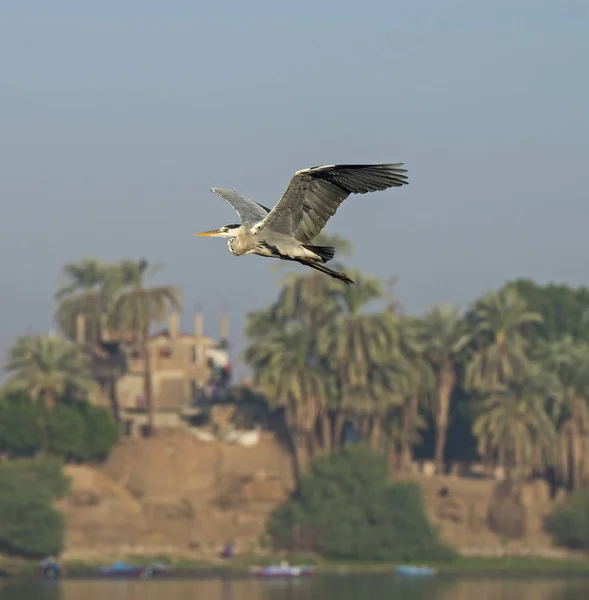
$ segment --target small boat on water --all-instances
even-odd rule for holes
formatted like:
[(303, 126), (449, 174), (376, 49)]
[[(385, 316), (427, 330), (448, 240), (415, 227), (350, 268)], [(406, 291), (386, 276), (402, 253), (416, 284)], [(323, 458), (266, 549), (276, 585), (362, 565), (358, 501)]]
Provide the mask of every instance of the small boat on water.
[(59, 578), (61, 574), (61, 566), (59, 562), (56, 558), (52, 557), (48, 557), (40, 561), (40, 566), (44, 578), (53, 580)]
[(402, 577), (428, 577), (433, 576), (437, 574), (437, 570), (433, 568), (425, 566), (403, 565), (395, 565), (395, 575)]
[(281, 563), (264, 567), (260, 566), (256, 566), (250, 567), (250, 573), (255, 576), (259, 577), (272, 578), (297, 577), (311, 575), (314, 571), (314, 567), (307, 565), (289, 565), (286, 561), (282, 561)]
[(118, 561), (109, 566), (99, 567), (99, 572), (101, 576), (111, 578), (115, 577), (134, 578), (140, 578), (144, 579), (159, 576), (171, 574), (171, 567), (160, 563), (154, 563), (146, 566), (136, 565), (131, 565)]

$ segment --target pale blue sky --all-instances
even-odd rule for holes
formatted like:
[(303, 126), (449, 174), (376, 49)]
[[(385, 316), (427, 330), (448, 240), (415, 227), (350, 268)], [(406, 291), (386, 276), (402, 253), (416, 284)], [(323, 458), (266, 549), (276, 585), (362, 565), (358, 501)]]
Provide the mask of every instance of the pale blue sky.
[(186, 1), (72, 1), (11, 0), (0, 5), (0, 355), (17, 334), (48, 331), (52, 326), (53, 296), (62, 263), (85, 256), (146, 258), (167, 264), (158, 280), (183, 287), (185, 303), (184, 328), (190, 328), (196, 302), (203, 304), (207, 334), (217, 335), (220, 310), (227, 306), (237, 351), (245, 312), (268, 304), (276, 293), (276, 277), (268, 274), (269, 259), (230, 256), (224, 241), (193, 238), (192, 233), (236, 221), (235, 214), (208, 188), (229, 186), (270, 206), (278, 199), (295, 169), (337, 162), (406, 162), (411, 182), (405, 189), (349, 198), (327, 227), (355, 243), (352, 265), (383, 278), (399, 276), (396, 292), (408, 311), (419, 312), (441, 302), (467, 303), (482, 292), (517, 276), (589, 285), (589, 77), (589, 5), (583, 0), (554, 1), (534, 0), (405, 0), (278, 3), (262, 0), (200, 4)]

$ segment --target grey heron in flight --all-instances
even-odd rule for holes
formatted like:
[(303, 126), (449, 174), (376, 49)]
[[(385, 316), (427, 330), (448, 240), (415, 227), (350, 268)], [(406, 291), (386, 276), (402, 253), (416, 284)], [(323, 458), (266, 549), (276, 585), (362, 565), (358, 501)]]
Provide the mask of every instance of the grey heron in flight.
[(229, 251), (236, 256), (251, 254), (298, 262), (349, 284), (354, 283), (346, 274), (328, 268), (323, 264), (334, 258), (335, 250), (332, 246), (317, 246), (312, 243), (342, 202), (351, 194), (362, 194), (401, 186), (408, 183), (402, 163), (389, 164), (359, 165), (335, 165), (321, 166), (300, 170), (295, 173), (280, 200), (271, 210), (229, 189), (211, 188), (213, 192), (227, 201), (241, 218), (241, 224), (229, 224), (218, 229), (195, 234), (194, 235), (226, 238)]

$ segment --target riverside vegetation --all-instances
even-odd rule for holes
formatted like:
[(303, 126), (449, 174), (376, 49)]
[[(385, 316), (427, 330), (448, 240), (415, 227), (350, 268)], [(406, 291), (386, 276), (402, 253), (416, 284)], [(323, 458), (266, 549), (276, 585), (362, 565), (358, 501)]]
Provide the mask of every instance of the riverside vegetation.
[[(384, 456), (397, 472), (408, 472), (415, 458), (433, 457), (437, 473), (444, 473), (451, 463), (479, 460), (491, 471), (500, 466), (506, 475), (488, 523), (506, 537), (522, 535), (522, 520), (502, 519), (506, 512), (521, 514), (520, 487), (527, 479), (540, 476), (572, 493), (546, 524), (556, 543), (574, 548), (589, 548), (589, 460), (589, 290), (561, 285), (540, 285), (520, 279), (481, 296), (465, 312), (452, 305), (435, 307), (420, 317), (405, 314), (380, 280), (355, 272), (355, 286), (345, 286), (318, 273), (285, 274), (278, 298), (267, 308), (248, 315), (245, 359), (254, 374), (254, 387), (282, 426), (295, 459), (299, 487), (287, 504), (276, 510), (268, 524), (268, 543), (277, 549), (312, 550), (326, 557), (370, 560), (443, 558), (451, 556), (427, 521), (418, 489), (407, 483), (388, 483)], [(26, 472), (37, 460), (101, 461), (117, 439), (116, 379), (124, 372), (115, 350), (106, 359), (95, 353), (103, 330), (122, 331), (137, 345), (144, 346), (152, 326), (181, 305), (179, 290), (172, 286), (149, 286), (148, 280), (155, 270), (144, 260), (109, 265), (87, 259), (64, 266), (65, 284), (57, 293), (56, 321), (62, 335), (18, 338), (8, 356), (8, 378), (0, 402), (0, 448), (9, 464)], [(22, 506), (21, 514), (46, 515), (47, 530), (63, 531), (63, 522), (52, 511), (53, 491), (33, 495), (6, 471), (0, 470), (0, 514), (11, 514), (8, 506)], [(47, 533), (45, 545), (20, 541), (34, 530), (0, 541), (1, 551), (34, 556), (58, 551), (62, 534)], [(88, 394), (95, 386), (105, 387), (112, 399), (110, 414), (87, 403)], [(144, 352), (146, 408), (152, 416), (149, 355)], [(347, 241), (332, 237), (321, 241), (337, 247), (340, 255), (350, 254)], [(76, 319), (84, 319), (84, 345), (77, 344)]]

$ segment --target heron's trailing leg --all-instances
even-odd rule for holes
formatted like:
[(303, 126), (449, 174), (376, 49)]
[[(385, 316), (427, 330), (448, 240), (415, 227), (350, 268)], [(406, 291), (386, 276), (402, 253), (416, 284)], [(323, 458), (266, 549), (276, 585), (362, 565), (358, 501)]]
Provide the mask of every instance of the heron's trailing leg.
[(317, 270), (330, 276), (335, 279), (339, 280), (349, 285), (355, 282), (351, 279), (344, 273), (335, 271), (318, 262), (306, 259), (295, 259), (300, 263), (309, 267)]

